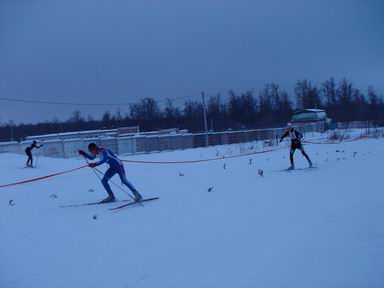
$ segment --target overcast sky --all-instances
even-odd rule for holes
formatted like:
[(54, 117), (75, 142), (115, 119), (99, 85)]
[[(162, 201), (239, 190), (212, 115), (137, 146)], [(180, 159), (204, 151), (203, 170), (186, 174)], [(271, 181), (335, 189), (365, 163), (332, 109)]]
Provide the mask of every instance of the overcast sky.
[[(384, 1), (380, 0), (162, 0), (24, 0), (0, 0), (0, 97), (69, 102), (134, 102), (143, 97), (153, 97), (159, 100), (190, 95), (203, 90), (209, 93), (225, 92), (229, 89), (241, 91), (251, 88), (258, 90), (266, 83), (277, 82), (284, 89), (291, 91), (297, 79), (307, 78), (317, 85), (333, 75), (337, 78), (347, 77), (365, 92), (368, 85), (373, 85), (380, 93), (384, 93)], [(116, 107), (57, 106), (15, 103), (0, 101), (0, 121), (35, 122), (52, 118), (66, 119), (77, 108), (85, 115), (89, 113), (98, 117), (103, 110), (115, 111)]]

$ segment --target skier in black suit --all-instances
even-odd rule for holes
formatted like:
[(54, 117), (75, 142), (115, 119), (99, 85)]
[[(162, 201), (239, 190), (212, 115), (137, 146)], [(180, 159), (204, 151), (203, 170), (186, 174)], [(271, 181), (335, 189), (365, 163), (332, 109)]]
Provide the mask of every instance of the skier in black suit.
[(293, 156), (296, 149), (299, 149), (307, 160), (309, 164), (309, 168), (313, 166), (313, 164), (307, 153), (305, 151), (301, 142), (303, 136), (298, 130), (294, 129), (291, 123), (287, 123), (287, 130), (282, 136), (280, 140), (281, 143), (285, 137), (289, 137), (291, 141), (290, 156), (290, 160), (291, 166), (286, 170), (293, 170), (295, 169)]
[(33, 167), (33, 162), (32, 149), (37, 148), (35, 149), (39, 149), (44, 145), (42, 144), (39, 146), (38, 146), (36, 141), (34, 140), (32, 144), (25, 149), (25, 153), (26, 153), (28, 157), (27, 164), (26, 162), (27, 167)]

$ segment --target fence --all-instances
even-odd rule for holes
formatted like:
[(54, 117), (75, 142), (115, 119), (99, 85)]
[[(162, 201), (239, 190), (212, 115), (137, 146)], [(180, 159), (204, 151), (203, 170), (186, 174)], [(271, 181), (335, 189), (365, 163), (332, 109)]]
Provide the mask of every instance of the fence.
[(365, 129), (368, 131), (371, 129), (375, 129), (379, 127), (382, 127), (384, 123), (377, 122), (373, 121), (352, 121), (350, 122), (340, 122), (334, 123), (335, 128), (344, 130), (347, 129)]
[[(44, 141), (44, 145), (41, 149), (41, 155), (49, 157), (64, 158), (74, 157), (78, 155), (78, 149), (85, 149), (89, 143), (93, 142), (99, 145), (108, 147), (113, 152), (117, 154), (130, 155), (141, 153), (145, 153), (176, 150), (201, 147), (205, 146), (205, 139), (206, 135), (203, 133), (192, 134), (184, 133), (183, 134), (151, 135), (138, 135), (122, 137), (79, 138), (77, 139), (56, 139)], [(214, 132), (208, 134), (210, 145), (221, 145), (262, 140), (267, 140), (276, 141), (284, 132), (286, 128), (273, 128), (269, 129), (264, 129), (237, 131)], [(32, 140), (21, 142), (6, 142), (0, 143), (0, 153), (24, 153), (25, 148), (31, 144)], [(299, 125), (299, 129), (303, 132), (323, 132), (326, 128), (323, 122)]]

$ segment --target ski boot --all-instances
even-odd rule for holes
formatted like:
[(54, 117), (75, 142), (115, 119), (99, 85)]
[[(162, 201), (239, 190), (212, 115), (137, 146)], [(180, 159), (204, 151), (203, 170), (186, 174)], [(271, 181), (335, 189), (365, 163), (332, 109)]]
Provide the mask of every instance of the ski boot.
[(286, 169), (288, 171), (295, 170), (295, 166), (293, 165), (290, 166), (290, 167)]
[(313, 164), (311, 160), (307, 161), (309, 162), (309, 168), (312, 168), (313, 166)]
[(142, 195), (137, 191), (133, 191), (134, 197), (136, 202), (140, 202), (138, 201), (142, 200)]
[(99, 202), (100, 203), (105, 203), (114, 202), (116, 199), (114, 195), (112, 195), (114, 194), (110, 195), (104, 199)]

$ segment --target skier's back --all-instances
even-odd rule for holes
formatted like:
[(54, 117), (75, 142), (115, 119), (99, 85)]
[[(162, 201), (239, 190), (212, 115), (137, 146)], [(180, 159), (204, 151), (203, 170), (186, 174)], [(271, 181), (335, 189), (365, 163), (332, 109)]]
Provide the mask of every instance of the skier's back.
[(26, 164), (27, 167), (33, 167), (33, 158), (32, 151), (34, 148), (39, 149), (44, 145), (42, 144), (39, 146), (38, 146), (36, 141), (34, 140), (31, 145), (26, 148), (25, 151), (25, 152), (28, 157)]

